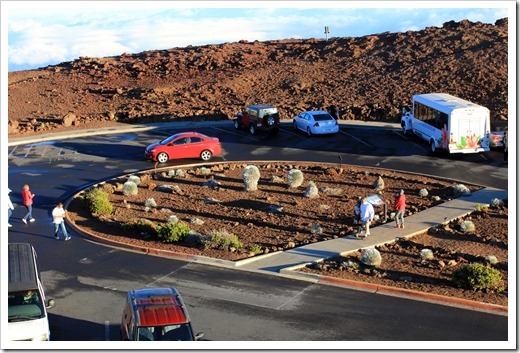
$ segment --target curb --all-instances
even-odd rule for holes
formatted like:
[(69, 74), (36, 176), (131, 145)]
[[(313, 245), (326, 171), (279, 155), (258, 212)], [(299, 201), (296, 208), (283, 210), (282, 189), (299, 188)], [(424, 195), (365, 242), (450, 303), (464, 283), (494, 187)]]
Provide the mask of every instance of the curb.
[(308, 264), (301, 264), (279, 270), (280, 272), (295, 278), (310, 280), (327, 285), (333, 285), (342, 287), (371, 293), (410, 299), (414, 300), (472, 310), (496, 314), (504, 316), (508, 316), (508, 307), (499, 305), (446, 296), (413, 290), (382, 285), (366, 282), (364, 282), (305, 272), (295, 271), (306, 266)]
[[(201, 121), (179, 122), (170, 122), (116, 126), (97, 129), (93, 128), (76, 131), (54, 132), (38, 135), (33, 135), (25, 137), (8, 137), (8, 146), (15, 146), (24, 144), (37, 143), (74, 138), (79, 137), (121, 133), (128, 133), (152, 130), (162, 128), (187, 128), (205, 126), (215, 126), (219, 127), (226, 126), (233, 126), (233, 120), (220, 120), (216, 121)], [(401, 129), (400, 124), (387, 122), (368, 122), (353, 120), (340, 120), (339, 124), (346, 127), (350, 125), (354, 125), (358, 127), (371, 128), (378, 127), (382, 128)], [(292, 125), (292, 120), (284, 120), (280, 122), (281, 126), (290, 128)]]

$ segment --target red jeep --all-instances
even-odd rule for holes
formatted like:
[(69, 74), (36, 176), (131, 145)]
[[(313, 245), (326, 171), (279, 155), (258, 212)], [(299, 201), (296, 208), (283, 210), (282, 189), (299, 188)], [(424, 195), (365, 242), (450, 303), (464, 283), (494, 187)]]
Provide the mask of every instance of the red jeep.
[(237, 130), (243, 126), (247, 127), (251, 135), (255, 135), (257, 130), (260, 129), (275, 133), (278, 133), (280, 122), (279, 114), (277, 108), (269, 105), (260, 104), (258, 105), (252, 105), (248, 106), (241, 112), (236, 115), (233, 119), (234, 125)]
[(121, 325), (121, 336), (122, 340), (140, 341), (193, 341), (201, 339), (205, 333), (194, 334), (186, 308), (178, 292), (175, 288), (146, 288), (142, 289), (131, 290), (128, 292)]

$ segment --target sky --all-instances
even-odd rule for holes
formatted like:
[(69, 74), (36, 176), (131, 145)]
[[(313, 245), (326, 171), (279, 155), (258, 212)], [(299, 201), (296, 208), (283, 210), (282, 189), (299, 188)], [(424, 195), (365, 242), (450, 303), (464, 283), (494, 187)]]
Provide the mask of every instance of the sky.
[[(421, 30), (427, 27), (441, 27), (444, 22), (466, 20), (494, 24), (496, 20), (514, 15), (516, 1), (366, 1), (362, 2), (350, 1), (230, 1), (66, 1), (2, 1), (2, 59), (7, 58), (7, 67), (9, 72), (43, 67), (77, 59), (81, 57), (104, 57), (145, 51), (241, 41), (261, 41), (292, 38), (325, 38), (324, 27), (329, 26), (327, 37), (356, 37), (386, 32), (401, 32)], [(7, 56), (4, 51), (7, 42)]]

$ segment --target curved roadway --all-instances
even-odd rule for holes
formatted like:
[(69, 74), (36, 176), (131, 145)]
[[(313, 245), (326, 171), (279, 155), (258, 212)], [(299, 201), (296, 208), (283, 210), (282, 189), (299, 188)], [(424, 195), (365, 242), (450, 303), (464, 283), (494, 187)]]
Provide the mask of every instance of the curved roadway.
[[(464, 348), (486, 348), (482, 341), (494, 341), (490, 348), (498, 348), (512, 337), (508, 329), (508, 317), (322, 285), (264, 274), (251, 273), (133, 253), (93, 243), (72, 232), (73, 240), (66, 242), (53, 240), (50, 213), (57, 201), (66, 199), (87, 185), (119, 175), (151, 168), (152, 164), (143, 160), (144, 146), (176, 132), (194, 130), (193, 125), (164, 124), (159, 128), (130, 128), (125, 133), (113, 129), (109, 135), (96, 130), (63, 139), (61, 135), (41, 136), (32, 142), (9, 140), (8, 175), (12, 201), (17, 205), (11, 220), (13, 226), (9, 231), (9, 242), (31, 242), (38, 252), (42, 276), (49, 296), (56, 299), (57, 306), (50, 311), (51, 339), (58, 341), (115, 341), (119, 339), (119, 323), (126, 291), (132, 288), (151, 286), (176, 286), (187, 304), (196, 332), (203, 331), (208, 342), (198, 342), (201, 348), (227, 348), (219, 341), (269, 341), (259, 344), (255, 342), (254, 348), (289, 348), (274, 341), (310, 341), (300, 345), (292, 343), (291, 348), (381, 348), (377, 341), (395, 341), (393, 347), (415, 347), (413, 341), (464, 341)], [(285, 125), (277, 136), (264, 135), (250, 136), (244, 131), (234, 131), (231, 122), (215, 122), (196, 127), (197, 131), (221, 138), (225, 153), (214, 160), (303, 160), (361, 165), (430, 174), (507, 190), (507, 166), (502, 163), (502, 153), (494, 151), (481, 155), (446, 157), (431, 157), (428, 152), (428, 146), (413, 138), (403, 136), (396, 124), (347, 123), (341, 125), (341, 132), (334, 136), (317, 136), (309, 138)], [(36, 195), (33, 214), (37, 221), (25, 226), (20, 220), (24, 213), (19, 191), (26, 182)], [(120, 343), (102, 342), (99, 347), (132, 348)], [(171, 161), (168, 165), (179, 165), (195, 161)], [(339, 341), (330, 346), (319, 341)], [(239, 348), (253, 348), (247, 344), (238, 344)]]

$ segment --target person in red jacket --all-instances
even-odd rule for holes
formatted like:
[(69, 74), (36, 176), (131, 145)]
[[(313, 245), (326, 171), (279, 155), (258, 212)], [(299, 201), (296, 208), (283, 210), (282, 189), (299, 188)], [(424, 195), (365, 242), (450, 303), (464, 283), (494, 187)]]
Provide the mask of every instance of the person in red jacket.
[(35, 195), (30, 191), (29, 185), (25, 184), (22, 191), (22, 197), (24, 206), (26, 207), (28, 212), (27, 213), (22, 219), (22, 220), (26, 225), (28, 221), (30, 222), (34, 222), (35, 220), (32, 215), (32, 209), (33, 199)]
[(404, 195), (404, 191), (402, 188), (399, 193), (399, 194), (396, 195), (396, 198), (394, 202), (394, 208), (397, 212), (395, 217), (396, 221), (396, 226), (393, 228), (404, 228), (404, 215), (406, 207), (406, 196)]

